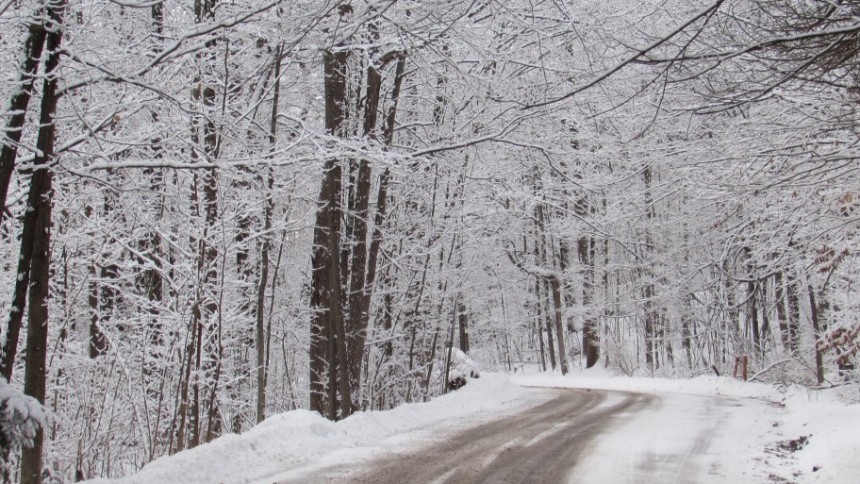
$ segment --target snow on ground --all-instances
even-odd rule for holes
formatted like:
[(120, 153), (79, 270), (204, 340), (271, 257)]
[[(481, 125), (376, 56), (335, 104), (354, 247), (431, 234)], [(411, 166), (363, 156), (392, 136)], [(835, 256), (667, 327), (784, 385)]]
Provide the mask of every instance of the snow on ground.
[(860, 405), (844, 403), (846, 389), (857, 392), (857, 386), (821, 391), (744, 382), (724, 377), (700, 377), (692, 379), (627, 378), (595, 369), (563, 376), (556, 374), (530, 374), (511, 377), (484, 373), (479, 380), (472, 380), (462, 389), (426, 403), (407, 404), (390, 411), (360, 413), (339, 422), (331, 422), (312, 412), (299, 410), (273, 416), (242, 435), (226, 435), (211, 443), (151, 462), (138, 473), (118, 481), (101, 480), (96, 482), (144, 483), (166, 482), (203, 483), (275, 482), (282, 479), (310, 478), (316, 470), (335, 465), (357, 465), (395, 449), (400, 451), (450, 436), (467, 427), (538, 404), (553, 396), (550, 392), (522, 387), (567, 387), (639, 392), (657, 395), (660, 404), (632, 416), (619, 415), (619, 424), (597, 438), (575, 475), (584, 482), (637, 482), (637, 477), (650, 472), (650, 482), (673, 482), (671, 475), (661, 475), (660, 459), (682, 459), (682, 467), (703, 483), (740, 482), (854, 483), (860, 475)]
[[(592, 369), (563, 376), (556, 374), (517, 375), (511, 379), (522, 386), (583, 388), (639, 392), (660, 395), (662, 406), (636, 416), (617, 431), (600, 437), (593, 455), (613, 456), (611, 460), (584, 465), (583, 473), (576, 476), (584, 482), (624, 482), (617, 478), (626, 471), (619, 468), (619, 461), (634, 462), (645, 447), (658, 461), (660, 455), (669, 455), (686, 447), (704, 454), (697, 458), (688, 455), (692, 465), (705, 466), (697, 482), (855, 483), (860, 481), (860, 404), (860, 388), (857, 384), (828, 390), (812, 390), (799, 386), (782, 386), (745, 382), (728, 377), (705, 376), (689, 379), (643, 378), (615, 376), (602, 369)], [(700, 431), (704, 431), (712, 437), (706, 448), (686, 440)], [(703, 396), (720, 397), (727, 405), (712, 410)], [(630, 469), (631, 473), (648, 471), (639, 464), (639, 469)], [(658, 441), (652, 437), (658, 434), (670, 437)]]
[[(797, 388), (788, 392), (782, 402), (785, 406), (781, 427), (778, 434), (784, 445), (789, 445), (798, 438), (807, 437), (808, 439), (803, 449), (793, 454), (793, 461), (789, 467), (793, 473), (800, 473), (799, 477), (792, 479), (800, 483), (810, 482), (847, 483), (860, 483), (860, 420), (860, 404), (847, 405), (843, 402), (845, 394), (843, 389), (813, 391)], [(860, 387), (854, 383), (852, 399), (856, 402)]]
[(328, 421), (314, 412), (299, 410), (275, 415), (241, 435), (229, 434), (201, 446), (153, 461), (136, 474), (119, 480), (94, 480), (93, 483), (162, 483), (171, 482), (187, 484), (273, 482), (283, 479), (300, 477), (322, 467), (349, 462), (363, 462), (390, 449), (401, 449), (447, 434), (453, 435), (465, 426), (475, 425), (500, 414), (510, 413), (543, 402), (552, 395), (548, 392), (535, 392), (512, 384), (507, 376), (488, 374), (477, 380), (470, 380), (466, 386), (457, 391), (424, 403), (407, 404), (386, 412), (361, 412), (339, 422)]

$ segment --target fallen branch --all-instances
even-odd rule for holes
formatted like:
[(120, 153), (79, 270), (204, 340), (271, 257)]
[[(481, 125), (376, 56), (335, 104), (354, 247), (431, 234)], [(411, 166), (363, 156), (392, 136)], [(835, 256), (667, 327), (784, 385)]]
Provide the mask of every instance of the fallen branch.
[(792, 358), (780, 360), (769, 365), (763, 369), (759, 371), (750, 378), (749, 381), (754, 381), (758, 379), (762, 375), (774, 368), (785, 363), (792, 361)]

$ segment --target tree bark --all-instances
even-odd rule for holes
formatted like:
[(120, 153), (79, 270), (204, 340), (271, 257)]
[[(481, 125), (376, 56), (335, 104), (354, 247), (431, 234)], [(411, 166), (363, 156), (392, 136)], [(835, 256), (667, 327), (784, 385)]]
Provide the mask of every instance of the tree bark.
[(799, 331), (800, 313), (798, 281), (790, 272), (786, 282), (787, 288), (787, 294), (788, 316), (787, 320), (788, 332), (789, 351), (793, 355), (797, 354), (799, 346)]
[(103, 297), (100, 290), (100, 285), (97, 279), (99, 276), (99, 271), (94, 263), (90, 270), (91, 278), (89, 285), (90, 292), (88, 298), (91, 313), (90, 317), (89, 336), (89, 358), (96, 359), (107, 351), (107, 339), (101, 328)]
[[(209, 440), (220, 431), (222, 424), (217, 406), (216, 390), (219, 382), (221, 362), (221, 324), (218, 299), (212, 290), (218, 278), (218, 248), (209, 238), (215, 231), (219, 217), (218, 208), (219, 175), (216, 167), (206, 168), (203, 178), (203, 192), (204, 226), (203, 235), (199, 243), (198, 263), (200, 292), (198, 301), (199, 317), (197, 323), (196, 358), (200, 376), (194, 380), (194, 396), (192, 412), (195, 418), (190, 448), (200, 444), (202, 434), (201, 417), (204, 413), (207, 417), (205, 440)], [(197, 58), (201, 64), (201, 72), (192, 91), (192, 98), (199, 102), (203, 115), (194, 120), (193, 130), (198, 141), (202, 130), (202, 151), (206, 162), (213, 163), (218, 159), (219, 146), (218, 131), (212, 118), (216, 101), (216, 92), (213, 80), (209, 78), (214, 67), (216, 39), (206, 41), (206, 50)], [(196, 0), (195, 5), (196, 24), (215, 21), (215, 0)], [(201, 410), (201, 390), (204, 395), (206, 408)]]
[(551, 289), (554, 308), (554, 317), (558, 348), (560, 368), (563, 376), (568, 373), (568, 366), (564, 339), (563, 318), (563, 309), (560, 280), (556, 275), (552, 275), (549, 279)]
[[(336, 344), (337, 327), (342, 328), (340, 265), (340, 208), (342, 168), (335, 158), (331, 158), (324, 163), (324, 175), (318, 199), (312, 258), (311, 306), (310, 379), (310, 409), (322, 413), (334, 421), (337, 417), (336, 376), (337, 366), (335, 361), (337, 350), (332, 351), (332, 345)], [(347, 83), (346, 72), (349, 52), (329, 52), (324, 53), (325, 89), (325, 120), (326, 130), (329, 135), (337, 137), (342, 135), (342, 127), (345, 115), (345, 103)]]
[(784, 284), (782, 271), (777, 271), (774, 275), (774, 296), (778, 323), (782, 345), (784, 350), (788, 352), (791, 352), (790, 338), (785, 305)]
[[(23, 50), (24, 58), (21, 62), (18, 81), (19, 88), (13, 93), (8, 112), (11, 113), (6, 123), (4, 131), (5, 139), (0, 150), (0, 223), (1, 225), (7, 211), (6, 202), (9, 187), (14, 170), (20, 141), (22, 136), (27, 111), (32, 94), (38, 68), (44, 47), (48, 29), (44, 22), (35, 20), (44, 16), (44, 9), (40, 8), (34, 15), (34, 21), (30, 23)], [(62, 22), (62, 12), (66, 0), (52, 0), (49, 4), (49, 21), (58, 23), (57, 28)]]
[(459, 349), (463, 352), (467, 354), (470, 352), (470, 348), (468, 332), (468, 314), (461, 295), (458, 299), (457, 317), (458, 331)]
[(655, 293), (653, 284), (647, 282), (644, 289), (644, 313), (645, 349), (645, 358), (647, 366), (650, 370), (654, 370), (658, 363), (655, 357), (656, 353), (656, 312), (654, 308), (654, 299)]
[[(645, 338), (646, 362), (651, 370), (659, 367), (658, 350), (662, 343), (658, 337), (660, 330), (659, 312), (656, 306), (656, 288), (652, 280), (652, 272), (649, 267), (641, 269), (649, 279), (646, 283), (644, 288), (645, 304)], [(643, 175), (643, 180), (645, 187), (644, 198), (646, 218), (652, 222), (656, 217), (652, 193), (652, 184), (653, 174), (651, 164), (644, 166)], [(644, 248), (643, 252), (647, 257), (655, 251), (654, 242), (650, 230), (646, 227), (644, 238)]]
[[(538, 203), (535, 208), (535, 222), (536, 226), (535, 239), (535, 255), (536, 259), (544, 270), (550, 271), (552, 270), (546, 266), (553, 263), (553, 259), (548, 253), (550, 249), (547, 239), (546, 230), (546, 217), (543, 203)], [(542, 273), (539, 278), (544, 297), (539, 297), (539, 303), (545, 308), (543, 312), (545, 322), (547, 338), (547, 346), (549, 353), (551, 367), (554, 371), (557, 365), (555, 353), (556, 349), (554, 341), (550, 305), (552, 296), (551, 283), (550, 278)], [(538, 187), (539, 174), (535, 169), (535, 189)]]
[[(43, 90), (37, 146), (38, 152), (34, 161), (36, 168), (31, 179), (28, 200), (28, 211), (34, 214), (28, 219), (33, 225), (33, 239), (28, 308), (28, 331), (26, 345), (24, 393), (33, 397), (43, 404), (45, 400), (47, 368), (48, 322), (49, 310), (48, 306), (50, 263), (50, 241), (52, 190), (52, 171), (50, 165), (54, 160), (55, 117), (58, 101), (56, 94), (58, 81), (57, 76), (63, 32), (62, 25), (66, 1), (62, 0), (50, 6), (49, 15), (54, 27), (47, 36), (46, 42), (48, 51), (45, 69), (46, 75)], [(40, 484), (42, 479), (42, 454), (44, 431), (39, 428), (34, 439), (34, 446), (23, 448), (21, 464), (21, 484)]]
[(545, 346), (543, 337), (544, 317), (543, 305), (541, 297), (541, 291), (542, 281), (540, 277), (535, 277), (535, 286), (534, 290), (536, 299), (535, 306), (537, 311), (537, 315), (535, 333), (537, 337), (539, 345), (539, 364), (541, 371), (547, 371), (546, 354)]
[(817, 298), (813, 287), (810, 284), (807, 288), (811, 314), (811, 322), (813, 331), (813, 335), (815, 360), (815, 370), (816, 380), (819, 385), (824, 384), (824, 376), (823, 353), (820, 348), (818, 342), (824, 328), (824, 315), (827, 306), (826, 297), (821, 290)]
[(582, 267), (583, 289), (583, 297), (582, 302), (586, 312), (583, 325), (583, 349), (586, 359), (586, 368), (591, 368), (598, 362), (600, 350), (597, 323), (590, 307), (593, 296), (593, 284), (591, 279), (593, 276), (593, 261), (589, 253), (589, 241), (587, 237), (580, 237), (577, 242), (577, 252), (580, 263)]
[[(266, 397), (266, 389), (268, 373), (266, 354), (267, 349), (266, 332), (264, 325), (265, 299), (269, 273), (269, 264), (270, 238), (267, 234), (263, 239), (261, 250), (261, 264), (256, 305), (256, 333), (257, 365), (257, 387), (256, 420), (258, 424), (265, 419)], [(273, 102), (270, 121), (270, 149), (274, 154), (277, 138), (277, 120), (279, 105), (281, 65), (281, 57), (283, 50), (283, 43), (276, 48), (274, 68)], [(264, 232), (268, 234), (272, 227), (272, 222), (274, 203), (271, 193), (274, 185), (274, 173), (269, 168), (264, 207)]]
[[(371, 168), (367, 158), (360, 161), (351, 203), (353, 224), (351, 238), (351, 253), (348, 304), (348, 316), (345, 322), (345, 329), (347, 337), (349, 376), (349, 383), (352, 397), (358, 397), (360, 386), (361, 364), (366, 336), (368, 318), (363, 313), (370, 308), (364, 308), (363, 302), (367, 279), (367, 247), (369, 204), (371, 184)], [(375, 140), (377, 116), (382, 78), (374, 66), (370, 66), (367, 70), (364, 128), (364, 136)], [(358, 409), (358, 402), (351, 402), (353, 409)]]

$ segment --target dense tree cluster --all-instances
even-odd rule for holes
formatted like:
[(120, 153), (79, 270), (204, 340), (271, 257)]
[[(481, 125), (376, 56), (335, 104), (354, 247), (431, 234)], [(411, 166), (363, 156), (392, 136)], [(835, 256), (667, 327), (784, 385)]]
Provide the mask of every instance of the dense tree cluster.
[(152, 1), (0, 0), (0, 51), (3, 137), (0, 141), (0, 311), (3, 315), (0, 396), (0, 438), (4, 479), (37, 482), (126, 475), (156, 458), (247, 429), (273, 413), (307, 407), (333, 419), (444, 394), (454, 347), (497, 370), (556, 370), (604, 364), (629, 374), (670, 375), (732, 372), (737, 358), (748, 357), (752, 378), (823, 385), (851, 379), (860, 345), (857, 134), (860, 28), (856, 2), (770, 0), (553, 2), (505, 0)]

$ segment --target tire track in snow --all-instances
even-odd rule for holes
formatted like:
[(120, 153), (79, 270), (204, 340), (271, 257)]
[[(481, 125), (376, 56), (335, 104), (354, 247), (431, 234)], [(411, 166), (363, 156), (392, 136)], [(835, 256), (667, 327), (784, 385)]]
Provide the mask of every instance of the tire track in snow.
[(383, 457), (368, 463), (362, 471), (341, 467), (331, 468), (313, 476), (304, 476), (300, 482), (330, 482), (397, 484), (415, 482), (463, 483), (482, 482), (505, 483), (538, 482), (568, 482), (573, 467), (582, 453), (588, 450), (593, 440), (619, 417), (623, 418), (651, 405), (656, 397), (643, 394), (563, 389), (557, 389), (557, 397), (522, 413), (467, 429), (448, 440), (419, 449)]

